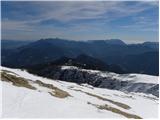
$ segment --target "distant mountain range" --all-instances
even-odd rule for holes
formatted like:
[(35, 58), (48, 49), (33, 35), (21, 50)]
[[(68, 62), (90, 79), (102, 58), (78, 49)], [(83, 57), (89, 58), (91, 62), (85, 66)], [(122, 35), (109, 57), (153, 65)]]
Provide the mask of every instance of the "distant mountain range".
[[(42, 39), (37, 41), (29, 42), (24, 42), (17, 43), (17, 40), (16, 43), (16, 48), (15, 45), (12, 40), (11, 42), (7, 41), (7, 46), (3, 39), (1, 43), (2, 45), (2, 64), (3, 66), (12, 67), (23, 67), (30, 66), (38, 64), (42, 64), (51, 63), (64, 57), (64, 58), (71, 59), (72, 57), (72, 61), (77, 61), (78, 56), (84, 55), (83, 58), (80, 63), (86, 64), (91, 63), (87, 61), (100, 61), (98, 62), (100, 63), (104, 63), (107, 67), (107, 65), (117, 69), (119, 66), (119, 71), (115, 71), (119, 73), (120, 70), (127, 72), (134, 73), (142, 73), (154, 75), (158, 75), (159, 73), (158, 67), (159, 63), (158, 57), (159, 47), (159, 43), (157, 42), (147, 42), (140, 44), (127, 44), (123, 42), (124, 41), (118, 39), (104, 40), (97, 40), (79, 41), (75, 41), (56, 38), (52, 39)], [(102, 64), (99, 66), (103, 66)], [(85, 59), (90, 59), (88, 60)], [(85, 62), (83, 61), (86, 60)], [(95, 64), (94, 62), (92, 63)]]
[(1, 40), (1, 45), (2, 49), (14, 49), (28, 44), (33, 42), (35, 41), (22, 40), (23, 41), (17, 40)]

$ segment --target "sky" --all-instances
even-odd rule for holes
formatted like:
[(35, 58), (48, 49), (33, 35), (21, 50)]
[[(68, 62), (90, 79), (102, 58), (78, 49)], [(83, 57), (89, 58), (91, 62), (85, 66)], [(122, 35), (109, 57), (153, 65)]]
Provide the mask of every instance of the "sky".
[(33, 1), (23, 2), (13, 1), (15, 2), (7, 1), (2, 1), (1, 4), (1, 15), (2, 39), (15, 40), (36, 40), (44, 38), (54, 38), (56, 37), (65, 39), (78, 40), (97, 40), (116, 39), (120, 39), (127, 43), (139, 43), (147, 41), (158, 41), (158, 26), (159, 22), (158, 18), (159, 16), (158, 9), (159, 5), (157, 1), (95, 1), (83, 1), (79, 2), (75, 1)]

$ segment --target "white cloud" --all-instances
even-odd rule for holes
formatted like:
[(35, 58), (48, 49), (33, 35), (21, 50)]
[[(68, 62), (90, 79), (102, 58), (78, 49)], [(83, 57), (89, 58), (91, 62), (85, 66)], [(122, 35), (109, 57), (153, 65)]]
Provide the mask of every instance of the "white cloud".
[[(2, 18), (2, 31), (13, 30), (17, 30), (23, 32), (35, 33), (38, 34), (38, 32), (45, 33), (47, 37), (47, 35), (60, 35), (65, 34), (66, 30), (65, 28), (60, 28), (57, 26), (53, 26), (55, 25), (48, 27), (47, 25), (47, 28), (41, 25), (41, 22), (43, 22), (47, 20), (55, 20), (62, 23), (70, 25), (70, 29), (68, 31), (72, 32), (76, 31), (91, 30), (96, 29), (98, 32), (98, 29), (101, 30), (101, 26), (105, 23), (120, 18), (134, 15), (154, 7), (158, 7), (157, 2), (154, 1), (146, 2), (143, 1), (134, 3), (135, 4), (126, 4), (129, 2), (123, 2), (111, 1), (113, 2), (104, 1), (94, 2), (96, 1), (84, 2), (73, 2), (75, 1), (69, 2), (52, 2), (46, 2), (42, 1), (44, 2), (25, 2), (25, 4), (19, 3), (13, 5), (12, 7), (16, 7), (16, 10), (11, 12), (11, 17), (6, 18)], [(140, 28), (144, 28), (150, 30), (155, 25), (151, 25), (151, 21), (147, 21), (147, 24), (141, 23), (145, 21), (140, 20), (134, 24), (130, 25), (126, 25), (122, 26), (122, 28), (126, 28), (128, 27), (137, 29), (138, 27)], [(98, 26), (95, 22), (92, 23), (78, 23), (77, 25), (76, 21), (85, 20), (99, 20)], [(15, 15), (15, 12), (18, 18), (12, 19), (12, 15)], [(20, 17), (25, 19), (17, 19), (20, 18)], [(4, 12), (5, 14), (5, 11), (1, 11)]]
[[(19, 8), (19, 11), (17, 11), (16, 10), (17, 16), (19, 12), (19, 16), (25, 17), (30, 14), (31, 14), (29, 18), (30, 18), (29, 22), (33, 22), (34, 23), (50, 19), (54, 19), (63, 22), (75, 20), (84, 19), (91, 19), (106, 18), (108, 19), (114, 17), (119, 17), (141, 12), (151, 7), (155, 6), (155, 2), (138, 2), (135, 4), (133, 4), (127, 5), (126, 2), (108, 1), (102, 1), (98, 2), (94, 1), (84, 2), (73, 2), (75, 1), (69, 2), (65, 1), (61, 2), (56, 2), (58, 1), (52, 2), (44, 2), (40, 1), (42, 2), (27, 2), (23, 5), (20, 1), (18, 6), (18, 4), (15, 6)], [(33, 12), (35, 12), (38, 14), (32, 15), (32, 13), (26, 13), (24, 9), (26, 9), (27, 8), (33, 10)], [(111, 14), (112, 12), (112, 16)]]

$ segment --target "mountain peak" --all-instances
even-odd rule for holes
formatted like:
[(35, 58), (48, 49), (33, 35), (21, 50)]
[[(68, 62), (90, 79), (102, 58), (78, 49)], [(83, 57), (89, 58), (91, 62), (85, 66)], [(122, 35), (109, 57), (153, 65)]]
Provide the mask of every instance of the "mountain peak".
[(119, 39), (108, 39), (110, 40), (105, 40), (105, 42), (109, 44), (120, 45), (126, 45), (126, 43)]
[(145, 42), (141, 44), (150, 48), (157, 49), (158, 51), (159, 47), (159, 42)]

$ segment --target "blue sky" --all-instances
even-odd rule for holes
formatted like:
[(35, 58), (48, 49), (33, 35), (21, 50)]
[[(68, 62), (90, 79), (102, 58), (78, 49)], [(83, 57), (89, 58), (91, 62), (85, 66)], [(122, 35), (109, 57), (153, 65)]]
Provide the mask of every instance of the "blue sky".
[(158, 41), (158, 2), (154, 1), (150, 1), (146, 2), (142, 1), (125, 1), (121, 2), (113, 1), (101, 1), (97, 2), (93, 1), (87, 2), (69, 2), (65, 1), (61, 2), (52, 1), (40, 2), (9, 2), (6, 1), (1, 3), (2, 19), (2, 39), (25, 40), (37, 40), (43, 38), (53, 38), (57, 37), (62, 38), (76, 40), (91, 40), (120, 39), (127, 43), (134, 43), (148, 41)]

